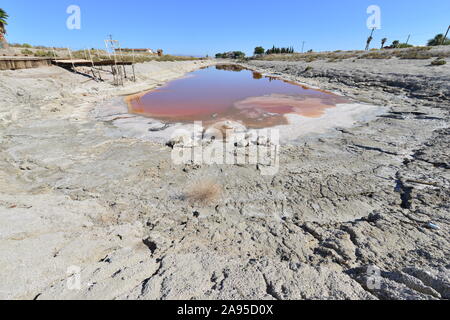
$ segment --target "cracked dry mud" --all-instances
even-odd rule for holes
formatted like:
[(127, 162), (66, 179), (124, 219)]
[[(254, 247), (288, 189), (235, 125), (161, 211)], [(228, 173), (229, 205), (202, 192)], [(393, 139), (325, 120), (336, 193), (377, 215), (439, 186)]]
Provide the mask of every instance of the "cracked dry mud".
[[(392, 60), (383, 61), (363, 60), (331, 63), (319, 61), (312, 63), (250, 61), (246, 66), (264, 73), (338, 92), (356, 100), (386, 107), (386, 111), (375, 119), (345, 128), (337, 128), (326, 134), (306, 136), (299, 144), (281, 146), (279, 174), (272, 176), (262, 176), (255, 165), (239, 166), (174, 165), (171, 160), (171, 149), (163, 144), (124, 133), (115, 123), (123, 113), (103, 121), (92, 116), (92, 110), (121, 94), (144, 90), (214, 62), (150, 63), (137, 65), (138, 85), (130, 84), (119, 91), (107, 83), (97, 83), (55, 67), (39, 69), (0, 72), (0, 145), (0, 298), (25, 299), (336, 299), (448, 299), (450, 295), (449, 262), (449, 126), (450, 69), (448, 65), (432, 68), (427, 60)], [(221, 198), (207, 206), (188, 202), (181, 196), (192, 183), (206, 178), (215, 180), (223, 189)], [(81, 268), (80, 290), (70, 290), (67, 284), (71, 265)], [(377, 266), (381, 272), (374, 276), (369, 266)]]

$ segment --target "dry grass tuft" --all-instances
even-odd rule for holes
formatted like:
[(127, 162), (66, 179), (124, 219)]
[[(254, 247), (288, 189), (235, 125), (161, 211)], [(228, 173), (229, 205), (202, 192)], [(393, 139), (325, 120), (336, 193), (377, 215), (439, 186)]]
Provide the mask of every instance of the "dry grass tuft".
[(393, 56), (393, 52), (385, 51), (374, 51), (363, 55), (359, 56), (359, 59), (391, 59)]
[(222, 187), (217, 183), (211, 180), (200, 180), (191, 185), (188, 189), (184, 194), (184, 199), (194, 204), (209, 205), (217, 202), (221, 198), (222, 194)]

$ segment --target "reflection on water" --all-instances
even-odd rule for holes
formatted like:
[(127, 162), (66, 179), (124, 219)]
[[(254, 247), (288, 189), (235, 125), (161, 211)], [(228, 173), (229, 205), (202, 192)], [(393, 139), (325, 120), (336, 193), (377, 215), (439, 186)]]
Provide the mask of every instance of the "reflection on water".
[(222, 65), (217, 65), (215, 66), (216, 70), (223, 70), (227, 71), (240, 72), (247, 69), (242, 66), (233, 64), (220, 64)]
[(335, 107), (339, 103), (347, 103), (346, 99), (336, 95), (318, 90), (314, 90), (294, 83), (271, 77), (265, 77), (260, 73), (249, 70), (237, 65), (220, 65), (192, 72), (188, 77), (170, 82), (165, 86), (147, 93), (128, 98), (130, 112), (157, 119), (167, 123), (182, 122), (202, 121), (208, 125), (219, 121), (228, 120), (237, 121), (249, 128), (262, 128), (288, 124), (285, 114), (297, 114), (302, 116), (316, 118), (322, 116), (327, 109)]

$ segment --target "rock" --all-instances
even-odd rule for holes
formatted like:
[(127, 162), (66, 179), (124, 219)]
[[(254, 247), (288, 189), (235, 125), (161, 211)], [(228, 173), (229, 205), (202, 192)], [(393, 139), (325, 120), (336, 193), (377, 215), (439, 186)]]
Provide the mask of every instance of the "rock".
[(450, 299), (450, 279), (448, 269), (444, 268), (443, 270), (431, 270), (427, 271), (425, 270), (412, 267), (404, 268), (402, 271), (416, 278), (421, 280), (424, 284), (432, 288), (438, 292), (444, 299)]
[(430, 221), (427, 225), (426, 223), (426, 228), (433, 230), (440, 230), (440, 227), (437, 225), (431, 222)]
[(152, 127), (148, 129), (150, 132), (154, 132), (163, 131), (170, 127), (170, 124), (153, 124), (152, 122)]
[(434, 300), (444, 298), (448, 291), (448, 277), (443, 281), (421, 270), (413, 268), (406, 268), (402, 271), (396, 271), (390, 272), (381, 270), (375, 266), (365, 266), (367, 267), (357, 268), (352, 270), (348, 273), (354, 278), (365, 288), (381, 299), (392, 300)]

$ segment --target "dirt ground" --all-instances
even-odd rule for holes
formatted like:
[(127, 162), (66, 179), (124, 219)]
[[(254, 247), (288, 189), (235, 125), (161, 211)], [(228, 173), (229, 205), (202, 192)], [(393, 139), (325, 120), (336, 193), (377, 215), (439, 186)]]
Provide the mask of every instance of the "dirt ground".
[[(384, 111), (369, 119), (361, 119), (343, 127), (330, 128), (326, 133), (306, 135), (298, 143), (281, 145), (279, 172), (273, 176), (263, 176), (259, 165), (175, 165), (171, 158), (172, 148), (162, 139), (149, 139), (148, 134), (156, 124), (149, 119), (129, 120), (124, 109), (124, 96), (152, 88), (218, 61), (152, 62), (137, 65), (137, 83), (128, 81), (123, 88), (114, 87), (105, 72), (105, 82), (98, 82), (56, 67), (0, 72), (0, 299), (411, 299), (448, 299), (450, 295), (449, 261), (449, 150), (450, 64), (432, 67), (429, 60), (393, 60), (360, 59), (331, 62), (248, 61), (245, 65), (257, 71), (340, 93), (358, 102), (382, 107)], [(216, 189), (213, 199), (206, 203), (189, 196), (193, 190)]]

